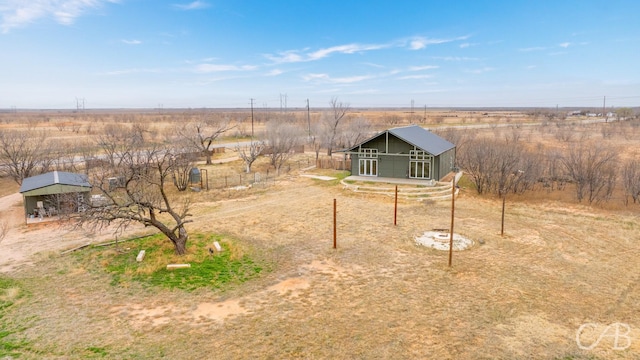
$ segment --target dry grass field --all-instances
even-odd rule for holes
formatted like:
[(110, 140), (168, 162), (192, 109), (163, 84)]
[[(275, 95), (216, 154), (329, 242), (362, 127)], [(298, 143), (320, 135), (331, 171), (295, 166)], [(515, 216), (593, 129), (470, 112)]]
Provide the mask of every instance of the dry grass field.
[[(0, 245), (1, 251), (23, 244), (35, 252), (2, 276), (17, 282), (0, 300), (14, 302), (0, 321), (13, 333), (0, 337), (20, 344), (21, 359), (74, 359), (97, 358), (124, 359), (493, 359), (640, 359), (640, 272), (638, 264), (640, 233), (639, 206), (622, 207), (619, 200), (603, 206), (589, 206), (572, 201), (570, 190), (509, 196), (505, 220), (505, 237), (500, 237), (501, 201), (493, 196), (478, 196), (467, 181), (462, 181), (455, 211), (455, 231), (475, 241), (474, 247), (453, 254), (453, 267), (446, 266), (448, 253), (416, 245), (415, 237), (435, 228), (449, 228), (450, 201), (423, 202), (400, 200), (397, 226), (393, 226), (393, 199), (387, 196), (356, 194), (343, 189), (336, 181), (320, 181), (301, 176), (297, 165), (264, 187), (236, 191), (220, 190), (189, 194), (194, 204), (190, 232), (224, 234), (269, 267), (260, 277), (223, 291), (202, 289), (192, 292), (145, 287), (135, 282), (113, 286), (111, 276), (80, 263), (74, 253), (61, 255), (60, 250), (88, 241), (85, 233), (69, 234), (67, 228), (14, 224), (8, 237)], [(239, 161), (212, 166), (211, 173), (230, 175), (243, 168)], [(337, 249), (332, 248), (333, 199), (337, 200)], [(531, 132), (531, 141), (557, 142), (553, 133)], [(19, 205), (0, 208), (2, 219), (23, 211)], [(15, 192), (18, 186), (3, 182), (0, 196)], [(291, 164), (305, 163), (311, 153), (297, 156)], [(255, 170), (265, 172), (268, 165), (262, 159)], [(65, 129), (60, 136), (86, 136)], [(309, 170), (305, 173), (331, 175), (332, 171)], [(94, 234), (88, 240), (108, 239), (108, 235)], [(524, 124), (533, 119), (512, 115)], [(457, 118), (476, 118), (476, 114), (460, 114)], [(449, 116), (442, 123), (462, 123)], [(132, 228), (129, 235), (136, 235), (144, 229)], [(493, 118), (503, 122), (505, 114)]]

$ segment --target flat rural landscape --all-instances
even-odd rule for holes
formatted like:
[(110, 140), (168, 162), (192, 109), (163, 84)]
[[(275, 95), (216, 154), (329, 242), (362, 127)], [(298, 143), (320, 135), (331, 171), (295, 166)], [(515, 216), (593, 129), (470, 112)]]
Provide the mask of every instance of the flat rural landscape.
[[(249, 175), (234, 148), (240, 142), (233, 131), (246, 126), (248, 117), (235, 115), (236, 126), (217, 140), (228, 150), (213, 155), (212, 166), (199, 159), (196, 166), (208, 170), (210, 189), (177, 191), (172, 183), (167, 185), (171, 197), (190, 200), (187, 255), (175, 255), (169, 239), (160, 235), (159, 243), (169, 245), (165, 254), (150, 251), (140, 264), (134, 259), (147, 243), (135, 238), (159, 231), (134, 223), (118, 232), (113, 227), (74, 229), (74, 218), (28, 223), (16, 181), (3, 177), (0, 214), (5, 230), (1, 248), (3, 355), (22, 358), (275, 358), (425, 358), (476, 359), (480, 358), (635, 359), (640, 353), (640, 325), (637, 321), (640, 278), (637, 268), (640, 208), (632, 200), (626, 203), (622, 184), (602, 201), (577, 201), (573, 181), (552, 190), (537, 180), (527, 191), (510, 191), (506, 198), (505, 227), (501, 236), (502, 198), (491, 192), (479, 194), (471, 175), (463, 174), (455, 204), (455, 232), (474, 241), (470, 248), (453, 252), (451, 268), (448, 264), (448, 252), (416, 244), (416, 237), (435, 229), (450, 229), (451, 200), (399, 198), (394, 226), (394, 195), (354, 192), (339, 182), (349, 171), (315, 168), (315, 151), (294, 153), (276, 176), (265, 154), (257, 159)], [(527, 140), (527, 149), (564, 148), (581, 137), (621, 145), (628, 151), (619, 153), (622, 159), (635, 156), (637, 137), (624, 138), (635, 128), (638, 120), (589, 123), (587, 117), (548, 122), (546, 116), (518, 112), (444, 112), (431, 112), (417, 122), (437, 133), (465, 139), (468, 149), (475, 141), (518, 137)], [(110, 126), (146, 126), (146, 134), (160, 134), (174, 125), (168, 115), (164, 121), (144, 121), (160, 115), (131, 112), (122, 113), (3, 114), (2, 131), (48, 131), (47, 143), (84, 144)], [(246, 278), (217, 284), (218, 272), (204, 273), (209, 284), (188, 288), (154, 284), (145, 277), (147, 263), (159, 268), (174, 262), (210, 263), (227, 252), (236, 257), (248, 257), (258, 272)], [(409, 115), (402, 110), (353, 110), (353, 118), (371, 118), (371, 135), (387, 127), (409, 124)], [(197, 259), (195, 245), (201, 237), (211, 249), (214, 239), (225, 248)], [(128, 258), (131, 265), (123, 273), (116, 271), (115, 258)], [(190, 269), (161, 270), (178, 279), (189, 274)], [(571, 125), (573, 136), (566, 142), (556, 133)], [(252, 186), (229, 183), (243, 173)], [(333, 249), (333, 200), (336, 204), (336, 245)], [(304, 125), (304, 111), (293, 115)], [(84, 162), (68, 165), (82, 171)], [(265, 124), (256, 122), (255, 129), (263, 132)], [(255, 182), (255, 173), (262, 174), (263, 182)], [(120, 238), (120, 243), (97, 247)]]
[(640, 0), (499, 1), (493, 0), (430, 1), (90, 0), (0, 0), (0, 360), (169, 359), (521, 360), (640, 360), (640, 76), (637, 61), (640, 44)]

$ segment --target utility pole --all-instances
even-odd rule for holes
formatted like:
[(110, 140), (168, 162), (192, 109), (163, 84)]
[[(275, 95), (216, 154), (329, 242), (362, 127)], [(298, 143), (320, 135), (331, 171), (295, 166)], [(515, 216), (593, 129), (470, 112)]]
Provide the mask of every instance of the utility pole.
[(254, 134), (254, 118), (253, 103), (255, 99), (254, 98), (250, 98), (251, 114), (251, 136), (253, 140)]
[(606, 96), (604, 96), (603, 101), (603, 108), (602, 113), (605, 118), (605, 122), (608, 122), (608, 118), (605, 112), (606, 106), (605, 107), (606, 101)]
[(307, 111), (308, 129), (308, 134), (309, 138), (311, 136), (310, 123), (310, 114), (309, 99), (306, 100), (307, 104)]

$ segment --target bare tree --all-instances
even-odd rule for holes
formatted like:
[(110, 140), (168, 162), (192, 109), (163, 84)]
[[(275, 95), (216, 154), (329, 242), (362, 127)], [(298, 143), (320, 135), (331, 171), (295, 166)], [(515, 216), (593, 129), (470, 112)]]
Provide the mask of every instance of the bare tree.
[(0, 170), (20, 185), (23, 179), (35, 175), (43, 170), (48, 168), (51, 163), (51, 158), (49, 152), (47, 138), (47, 133), (43, 131), (0, 131)]
[(125, 126), (118, 124), (107, 124), (96, 140), (97, 144), (103, 152), (112, 168), (119, 166), (126, 152), (130, 150), (133, 147), (139, 147), (143, 140), (140, 132), (132, 132)]
[[(122, 156), (122, 161), (120, 166), (108, 172), (102, 171), (92, 177), (91, 182), (94, 188), (101, 196), (99, 201), (87, 201), (84, 207), (86, 211), (78, 213), (75, 217), (80, 225), (100, 227), (115, 223), (118, 229), (122, 229), (132, 223), (138, 223), (154, 227), (167, 236), (173, 244), (177, 254), (182, 255), (186, 253), (186, 246), (188, 235), (185, 224), (189, 223), (189, 201), (185, 198), (181, 205), (176, 206), (177, 199), (171, 198), (166, 188), (170, 182), (173, 171), (172, 160), (178, 155), (171, 148), (153, 147), (146, 149), (138, 149), (132, 148)], [(120, 186), (114, 187), (109, 178), (119, 178)]]
[(324, 139), (323, 126), (323, 122), (315, 122), (311, 124), (309, 137), (307, 142), (314, 151), (316, 156), (316, 161), (318, 160), (320, 151), (325, 142)]
[(302, 142), (300, 140), (304, 133), (302, 129), (296, 125), (276, 120), (272, 120), (266, 124), (266, 141), (268, 146), (265, 151), (266, 156), (270, 159), (270, 164), (275, 167), (279, 174), (281, 166), (294, 154), (295, 148)]
[(265, 148), (265, 141), (260, 141), (252, 140), (248, 147), (240, 147), (240, 145), (236, 146), (235, 150), (243, 161), (245, 165), (245, 172), (250, 174), (252, 165), (263, 152)]
[(631, 197), (634, 204), (640, 202), (640, 160), (636, 159), (630, 159), (625, 162), (623, 168), (622, 173), (622, 177), (624, 189), (625, 197), (625, 204), (629, 204), (629, 197)]
[(169, 164), (171, 171), (172, 180), (178, 191), (185, 191), (189, 186), (191, 172), (195, 165), (197, 158), (194, 154), (185, 149), (174, 148), (169, 156)]
[(201, 152), (206, 158), (206, 164), (208, 165), (212, 164), (212, 156), (214, 152), (214, 141), (224, 133), (227, 131), (232, 129), (229, 118), (214, 117), (202, 115), (197, 121), (188, 123), (178, 131), (179, 135), (184, 139), (194, 148)]
[(358, 117), (353, 119), (349, 119), (345, 124), (346, 125), (344, 129), (341, 133), (341, 139), (340, 144), (346, 148), (350, 148), (363, 141), (367, 139), (372, 130), (372, 125), (370, 120), (366, 118), (362, 117)]
[(493, 193), (503, 196), (509, 191), (520, 193), (532, 189), (540, 174), (540, 161), (535, 153), (528, 150), (519, 142), (483, 138), (468, 141), (458, 157), (458, 163), (468, 173), (475, 185), (478, 193)]
[(576, 189), (576, 197), (579, 202), (586, 198), (590, 204), (608, 200), (611, 196), (615, 187), (617, 155), (612, 149), (596, 142), (586, 142), (582, 141), (571, 145), (562, 160), (568, 175), (575, 185)]
[(626, 107), (622, 107), (615, 110), (616, 119), (619, 121), (623, 120), (627, 120), (633, 117), (634, 112), (632, 108)]
[(351, 109), (348, 103), (344, 103), (339, 101), (337, 97), (333, 97), (330, 101), (330, 116), (324, 116), (327, 134), (326, 139), (327, 155), (330, 156), (332, 155), (333, 149), (336, 144), (338, 133), (338, 128), (341, 122)]

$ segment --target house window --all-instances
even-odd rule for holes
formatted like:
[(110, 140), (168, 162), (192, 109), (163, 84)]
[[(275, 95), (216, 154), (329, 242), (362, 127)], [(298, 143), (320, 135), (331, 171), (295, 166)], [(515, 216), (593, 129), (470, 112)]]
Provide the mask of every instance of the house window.
[(420, 161), (431, 160), (431, 155), (430, 155), (424, 151), (418, 150), (411, 150), (410, 153), (410, 160), (415, 160)]
[(377, 176), (378, 159), (359, 159), (359, 175), (362, 176)]
[(377, 158), (378, 156), (378, 149), (366, 148), (362, 148), (359, 153), (359, 158)]
[(432, 156), (425, 152), (420, 150), (410, 150), (410, 161), (409, 176), (410, 178), (425, 179), (431, 179), (432, 161)]

